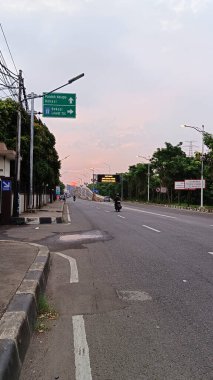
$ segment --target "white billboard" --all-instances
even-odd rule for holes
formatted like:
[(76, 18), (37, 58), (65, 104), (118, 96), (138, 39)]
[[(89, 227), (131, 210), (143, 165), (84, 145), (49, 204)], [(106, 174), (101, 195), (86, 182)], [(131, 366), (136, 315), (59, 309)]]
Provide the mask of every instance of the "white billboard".
[[(175, 181), (175, 182), (174, 186), (175, 190), (190, 190), (201, 189), (202, 184), (202, 180), (200, 179), (186, 179), (188, 180), (180, 181)], [(205, 179), (203, 179), (203, 188), (205, 188), (206, 184)]]
[[(193, 179), (191, 180), (185, 180), (185, 189), (201, 189), (202, 185), (202, 180), (200, 179)], [(205, 180), (203, 180), (203, 188), (205, 188)]]

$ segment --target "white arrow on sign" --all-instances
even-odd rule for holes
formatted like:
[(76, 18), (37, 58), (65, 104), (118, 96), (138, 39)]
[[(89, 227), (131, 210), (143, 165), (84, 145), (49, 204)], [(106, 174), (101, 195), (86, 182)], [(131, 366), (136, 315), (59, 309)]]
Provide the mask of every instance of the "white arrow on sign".
[(6, 189), (10, 189), (10, 182), (8, 182), (2, 181), (4, 189), (5, 188)]
[(71, 108), (70, 110), (67, 110), (67, 113), (72, 114), (74, 112)]
[(74, 100), (71, 96), (68, 100), (71, 105), (74, 101)]

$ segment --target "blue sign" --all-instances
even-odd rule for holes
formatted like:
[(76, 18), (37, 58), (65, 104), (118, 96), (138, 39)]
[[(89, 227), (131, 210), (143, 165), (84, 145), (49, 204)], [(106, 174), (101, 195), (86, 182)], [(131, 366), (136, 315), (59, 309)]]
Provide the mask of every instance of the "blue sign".
[(2, 191), (11, 191), (11, 180), (2, 180)]

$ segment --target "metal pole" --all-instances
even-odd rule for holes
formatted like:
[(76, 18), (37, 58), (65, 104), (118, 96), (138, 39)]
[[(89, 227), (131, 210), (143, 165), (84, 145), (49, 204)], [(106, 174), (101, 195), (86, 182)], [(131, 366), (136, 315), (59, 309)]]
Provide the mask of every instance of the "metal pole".
[(32, 209), (33, 207), (33, 158), (34, 140), (34, 98), (35, 94), (33, 93), (31, 93), (31, 114), (30, 133), (30, 184), (29, 203), (29, 208)]
[(202, 149), (201, 164), (201, 204), (200, 202), (201, 208), (203, 208), (203, 180), (204, 164), (203, 160), (204, 158), (204, 125), (202, 125)]
[(19, 217), (20, 210), (19, 206), (20, 200), (20, 194), (19, 196), (20, 188), (20, 163), (21, 155), (20, 157), (21, 139), (21, 101), (22, 81), (22, 72), (23, 71), (19, 70), (19, 93), (18, 97), (19, 103), (17, 114), (17, 133), (16, 148), (16, 152), (15, 173), (15, 186), (14, 190), (13, 209), (13, 216), (15, 217)]
[(149, 203), (150, 197), (150, 162), (148, 162), (148, 194), (147, 199)]
[(123, 172), (121, 175), (121, 201), (123, 201)]
[(93, 195), (94, 193), (94, 168), (93, 170)]

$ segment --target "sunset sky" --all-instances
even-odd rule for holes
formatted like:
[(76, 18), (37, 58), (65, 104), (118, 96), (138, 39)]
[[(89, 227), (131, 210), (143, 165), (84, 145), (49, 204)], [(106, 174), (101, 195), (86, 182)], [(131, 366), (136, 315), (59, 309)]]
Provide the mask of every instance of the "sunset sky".
[[(184, 123), (199, 127), (204, 124), (207, 131), (213, 134), (213, 25), (212, 21), (213, 1), (209, 0), (38, 0), (0, 0), (0, 20), (6, 36), (17, 68), (23, 70), (27, 93), (41, 94), (65, 83), (71, 78), (81, 73), (85, 73), (85, 77), (64, 88), (62, 92), (77, 93), (77, 119), (56, 119), (42, 118), (56, 138), (56, 146), (60, 159), (71, 155), (62, 161), (61, 178), (64, 183), (69, 183), (74, 180), (87, 182), (91, 177), (91, 167), (97, 173), (118, 172), (127, 171), (129, 166), (141, 161), (136, 155), (151, 156), (156, 149), (163, 147), (166, 141), (175, 144), (183, 142), (184, 150), (188, 153), (191, 140), (195, 151), (201, 148), (201, 135), (193, 129), (183, 129), (178, 126)], [(9, 68), (14, 70), (4, 39), (0, 32), (0, 47)], [(40, 99), (35, 101), (36, 111), (42, 111), (42, 103)]]

